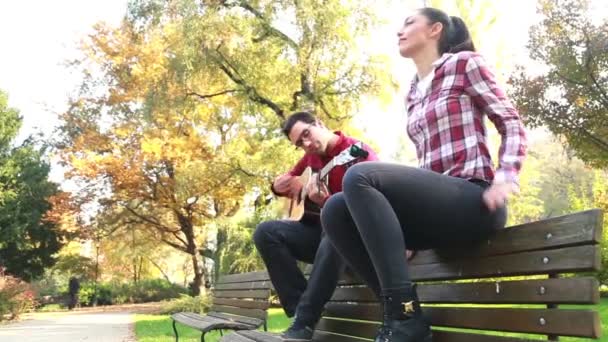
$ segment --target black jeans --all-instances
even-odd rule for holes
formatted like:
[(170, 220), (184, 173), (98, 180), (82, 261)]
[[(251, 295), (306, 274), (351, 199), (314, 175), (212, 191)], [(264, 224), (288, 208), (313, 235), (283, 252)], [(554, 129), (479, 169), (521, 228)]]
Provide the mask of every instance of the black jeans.
[[(323, 233), (319, 223), (307, 223), (285, 220), (263, 222), (259, 225), (254, 234), (254, 242), (265, 264), (282, 306), (287, 316), (292, 317), (295, 313), (300, 322), (313, 327), (319, 319), (325, 304), (331, 297), (337, 284), (339, 275), (344, 265), (341, 258), (328, 239)], [(300, 260), (307, 263), (314, 263), (308, 282), (298, 267), (296, 261)]]
[(375, 162), (367, 162), (354, 165), (347, 172), (343, 181), (343, 192), (333, 195), (326, 203), (321, 214), (323, 226), (332, 243), (345, 260), (368, 284), (377, 295), (391, 291), (407, 288), (410, 282), (405, 253), (406, 248), (416, 250), (472, 244), (487, 238), (497, 229), (504, 227), (506, 219), (506, 208), (502, 207), (493, 212), (489, 211), (481, 198), (487, 184), (444, 175), (423, 169), (394, 164)]

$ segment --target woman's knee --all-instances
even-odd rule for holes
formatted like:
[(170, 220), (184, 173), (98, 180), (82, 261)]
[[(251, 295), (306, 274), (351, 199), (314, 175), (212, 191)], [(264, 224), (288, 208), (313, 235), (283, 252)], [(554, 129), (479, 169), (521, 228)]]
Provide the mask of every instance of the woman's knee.
[(341, 192), (333, 195), (326, 201), (321, 212), (321, 220), (323, 228), (326, 232), (330, 232), (335, 227), (337, 222), (343, 221), (344, 215), (348, 213), (348, 209), (342, 193)]
[(343, 190), (346, 192), (350, 191), (358, 187), (373, 185), (373, 171), (379, 167), (382, 163), (374, 162), (365, 162), (356, 164), (348, 168), (343, 178)]

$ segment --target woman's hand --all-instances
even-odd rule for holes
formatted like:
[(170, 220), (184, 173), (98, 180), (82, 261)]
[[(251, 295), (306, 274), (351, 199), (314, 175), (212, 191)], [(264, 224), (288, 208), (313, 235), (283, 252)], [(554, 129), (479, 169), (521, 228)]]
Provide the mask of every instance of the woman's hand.
[(493, 183), (483, 194), (483, 200), (487, 207), (491, 211), (495, 211), (497, 208), (505, 206), (506, 202), (508, 198), (511, 194), (519, 192), (518, 185), (511, 183)]

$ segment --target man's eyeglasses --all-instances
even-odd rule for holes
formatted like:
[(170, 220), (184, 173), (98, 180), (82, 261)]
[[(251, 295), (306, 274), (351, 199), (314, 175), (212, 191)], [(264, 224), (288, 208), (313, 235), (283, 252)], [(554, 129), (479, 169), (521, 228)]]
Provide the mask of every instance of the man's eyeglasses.
[(309, 124), (305, 129), (303, 129), (299, 136), (294, 145), (298, 148), (301, 148), (303, 145), (303, 141), (304, 139), (309, 140), (311, 135), (311, 131), (310, 129), (313, 124)]

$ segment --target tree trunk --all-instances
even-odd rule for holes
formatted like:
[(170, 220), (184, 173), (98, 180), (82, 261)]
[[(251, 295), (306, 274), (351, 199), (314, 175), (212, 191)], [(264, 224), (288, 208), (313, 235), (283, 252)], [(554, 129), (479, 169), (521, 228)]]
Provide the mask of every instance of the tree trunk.
[(198, 258), (197, 251), (196, 253), (196, 249), (192, 255), (192, 260), (194, 272), (194, 278), (192, 284), (192, 292), (193, 296), (197, 296), (201, 294), (201, 290), (205, 275), (203, 266)]

